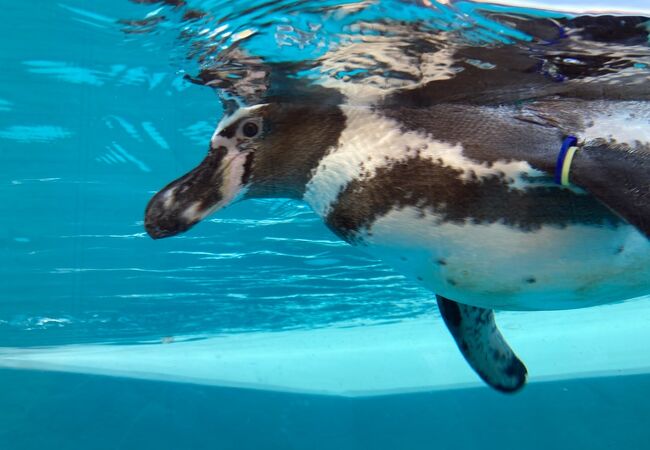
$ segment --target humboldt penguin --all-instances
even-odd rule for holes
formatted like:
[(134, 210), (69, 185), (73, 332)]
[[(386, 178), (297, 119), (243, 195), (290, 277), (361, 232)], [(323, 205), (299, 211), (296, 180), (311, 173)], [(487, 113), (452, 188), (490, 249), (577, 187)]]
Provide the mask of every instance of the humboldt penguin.
[[(455, 65), (463, 67), (450, 76), (387, 95), (373, 104), (359, 105), (349, 101), (322, 101), (323, 97), (276, 98), (230, 111), (215, 129), (206, 158), (193, 170), (164, 187), (147, 204), (145, 229), (154, 240), (179, 234), (234, 201), (253, 198), (291, 198), (305, 201), (338, 237), (372, 255), (434, 292), (443, 318), (464, 357), (480, 377), (493, 388), (507, 393), (519, 390), (526, 381), (528, 371), (498, 331), (492, 310), (543, 310), (577, 308), (621, 301), (650, 294), (650, 103), (647, 72), (631, 64), (614, 72), (597, 72), (595, 63), (579, 68), (541, 63), (538, 56), (519, 58), (520, 48), (457, 48)], [(494, 63), (490, 71), (472, 62), (477, 58)]]

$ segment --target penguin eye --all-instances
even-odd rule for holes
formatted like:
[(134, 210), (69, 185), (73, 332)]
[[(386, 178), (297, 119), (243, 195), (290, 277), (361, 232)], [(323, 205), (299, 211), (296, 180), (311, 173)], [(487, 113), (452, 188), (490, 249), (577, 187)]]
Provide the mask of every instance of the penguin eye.
[(243, 124), (242, 131), (243, 135), (248, 138), (252, 138), (256, 137), (259, 133), (259, 127), (257, 123), (250, 121)]

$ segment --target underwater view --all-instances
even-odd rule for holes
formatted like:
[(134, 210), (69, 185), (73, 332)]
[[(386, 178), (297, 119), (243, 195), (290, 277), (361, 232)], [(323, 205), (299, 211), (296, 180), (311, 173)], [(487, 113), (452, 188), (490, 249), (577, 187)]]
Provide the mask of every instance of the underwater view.
[(217, 449), (250, 450), (389, 449), (650, 449), (650, 110), (650, 4), (645, 0), (248, 0), (1, 0), (3, 39), (0, 45), (0, 252), (0, 449)]

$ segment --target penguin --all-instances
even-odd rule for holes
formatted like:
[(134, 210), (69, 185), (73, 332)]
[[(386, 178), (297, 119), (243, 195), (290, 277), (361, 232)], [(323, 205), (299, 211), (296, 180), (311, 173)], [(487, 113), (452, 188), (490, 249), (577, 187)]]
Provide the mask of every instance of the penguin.
[[(338, 237), (381, 260), (434, 293), (444, 321), (463, 356), (483, 381), (500, 392), (517, 392), (527, 380), (527, 369), (505, 340), (495, 323), (494, 310), (555, 310), (595, 306), (650, 294), (650, 91), (645, 74), (632, 65), (619, 65), (620, 71), (610, 72), (595, 63), (578, 71), (556, 64), (552, 70), (527, 50), (512, 47), (456, 48), (455, 64), (464, 67), (453, 76), (392, 92), (371, 105), (340, 101), (324, 101), (322, 86), (313, 98), (303, 92), (299, 99), (268, 96), (263, 103), (231, 109), (214, 131), (206, 158), (193, 170), (162, 188), (146, 205), (145, 229), (154, 240), (185, 232), (206, 217), (236, 201), (254, 198), (290, 198), (305, 201)], [(486, 70), (469, 62), (471, 54), (493, 63), (496, 70)]]

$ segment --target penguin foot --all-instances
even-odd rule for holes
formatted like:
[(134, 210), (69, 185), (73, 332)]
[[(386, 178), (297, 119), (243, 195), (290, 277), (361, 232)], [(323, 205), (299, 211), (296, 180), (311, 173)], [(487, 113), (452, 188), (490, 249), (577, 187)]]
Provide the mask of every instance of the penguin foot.
[(507, 393), (516, 392), (524, 386), (527, 376), (527, 370), (525, 366), (515, 354), (501, 334), (495, 323), (493, 310), (461, 304), (437, 295), (438, 307), (447, 326), (466, 360), (479, 376), (489, 385), (499, 391)]

